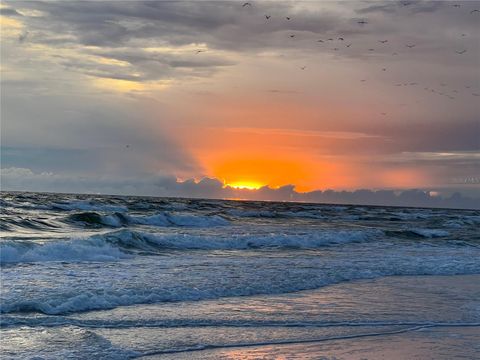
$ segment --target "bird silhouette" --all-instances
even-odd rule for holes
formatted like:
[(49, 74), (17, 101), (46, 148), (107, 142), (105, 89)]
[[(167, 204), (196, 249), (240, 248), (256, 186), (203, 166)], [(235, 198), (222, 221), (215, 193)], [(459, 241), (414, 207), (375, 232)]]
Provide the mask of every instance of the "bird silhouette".
[(29, 32), (28, 31), (24, 31), (23, 33), (18, 36), (18, 41), (19, 43), (23, 43), (27, 38), (29, 34)]
[(245, 2), (242, 6), (242, 7), (251, 6), (252, 6), (251, 3), (247, 2)]
[(357, 23), (362, 25), (367, 24), (368, 24), (368, 22), (364, 20), (360, 20), (362, 21), (357, 21)]
[(472, 14), (473, 14), (477, 12), (478, 13), (480, 13), (480, 10), (476, 9), (473, 10), (469, 13)]
[(321, 40), (317, 40), (317, 42), (319, 42), (323, 43), (324, 41), (320, 39)]
[(286, 17), (286, 20), (291, 20), (291, 17)]
[(271, 15), (265, 15), (265, 17), (267, 20), (271, 18)]
[(329, 38), (329, 39), (326, 40), (328, 41), (333, 41), (334, 39), (333, 38)]
[(415, 47), (417, 45), (413, 44), (406, 44), (406, 47), (411, 48)]
[(371, 48), (369, 49), (367, 50), (369, 51), (374, 51), (376, 49)]
[(306, 68), (306, 66), (302, 66), (301, 69), (301, 70), (305, 70)]
[(362, 82), (366, 82), (366, 79), (361, 79), (363, 80), (359, 80)]
[(196, 50), (196, 54), (198, 54), (206, 51), (207, 50)]
[(346, 44), (345, 46), (348, 48), (353, 44)]
[(462, 6), (459, 4), (453, 4), (452, 7), (455, 7), (458, 8)]
[(466, 52), (468, 51), (466, 50), (462, 50), (460, 51), (456, 51), (457, 54), (461, 54), (460, 55), (465, 53)]
[(338, 40), (343, 41), (344, 41), (344, 38), (343, 37), (339, 37)]
[(288, 36), (290, 36), (290, 38), (294, 38), (295, 36), (296, 35), (292, 34)]
[(379, 40), (379, 42), (384, 44), (388, 42), (388, 40)]

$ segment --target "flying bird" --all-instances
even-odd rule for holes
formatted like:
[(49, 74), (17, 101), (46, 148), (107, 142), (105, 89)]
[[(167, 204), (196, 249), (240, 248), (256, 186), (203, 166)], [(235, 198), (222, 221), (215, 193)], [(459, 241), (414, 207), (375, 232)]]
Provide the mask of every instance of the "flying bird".
[(369, 49), (367, 50), (369, 51), (374, 51), (376, 49), (371, 48)]
[(130, 148), (130, 145), (128, 144), (124, 146), (127, 148)]
[(388, 42), (388, 40), (379, 40), (379, 42), (384, 44)]
[(333, 38), (329, 38), (329, 39), (326, 40), (328, 41), (333, 41), (334, 39)]
[(291, 17), (286, 17), (286, 20), (291, 20)]
[(367, 24), (368, 24), (368, 22), (364, 20), (360, 20), (362, 21), (358, 21), (357, 23), (362, 25)]
[(319, 42), (323, 43), (324, 41), (320, 39), (321, 40), (316, 41)]
[(296, 35), (292, 34), (288, 36), (290, 36), (290, 38), (294, 38), (295, 36)]
[(242, 6), (242, 7), (251, 6), (252, 6), (251, 3), (247, 2), (245, 2)]
[(359, 80), (362, 82), (366, 82), (366, 79), (361, 79), (363, 80)]
[(468, 50), (462, 50), (460, 51), (456, 51), (457, 54), (463, 54)]
[(344, 41), (344, 38), (343, 37), (339, 37), (338, 40), (343, 41)]
[(267, 20), (271, 18), (271, 15), (265, 15), (265, 17)]
[(405, 2), (401, 4), (404, 6), (408, 6), (412, 3), (408, 2)]
[(348, 48), (353, 44), (346, 44), (345, 46)]
[(415, 44), (411, 44), (410, 46), (410, 44), (406, 44), (406, 47), (411, 48), (412, 48), (416, 46)]
[(19, 43), (23, 43), (27, 38), (29, 34), (29, 33), (30, 32), (26, 31), (24, 32), (18, 36), (18, 41)]
[(382, 71), (386, 71), (386, 68), (382, 68)]
[(198, 54), (206, 51), (207, 50), (196, 50), (196, 54)]
[(458, 8), (462, 6), (459, 4), (453, 4), (452, 6)]
[(306, 66), (302, 66), (301, 69), (301, 70), (305, 70), (306, 68)]
[(477, 12), (480, 13), (480, 10), (476, 9), (473, 10), (469, 13), (472, 14)]

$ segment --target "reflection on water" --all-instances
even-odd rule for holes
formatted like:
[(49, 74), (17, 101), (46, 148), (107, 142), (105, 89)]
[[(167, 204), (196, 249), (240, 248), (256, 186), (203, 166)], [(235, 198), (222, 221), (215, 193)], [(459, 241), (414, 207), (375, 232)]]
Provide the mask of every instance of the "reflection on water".
[[(480, 251), (478, 232), (480, 211), (468, 211), (283, 203), (237, 202), (233, 201), (38, 194), (2, 193), (2, 237), (0, 241), (2, 358), (29, 359), (33, 356), (49, 359), (70, 358), (122, 359), (147, 355), (162, 358), (311, 358), (332, 357), (351, 359), (382, 357), (396, 359), (404, 355), (424, 359), (429, 345), (433, 358), (453, 358), (457, 353), (467, 355), (480, 341), (475, 341), (480, 321)], [(396, 346), (408, 346), (413, 350), (396, 352)]]

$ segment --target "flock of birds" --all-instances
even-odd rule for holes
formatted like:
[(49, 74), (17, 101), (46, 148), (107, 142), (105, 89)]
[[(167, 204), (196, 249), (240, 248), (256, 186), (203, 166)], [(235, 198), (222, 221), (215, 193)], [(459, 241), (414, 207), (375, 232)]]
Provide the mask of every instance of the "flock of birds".
[[(456, 89), (452, 89), (450, 93), (444, 90), (442, 91), (427, 87), (424, 87), (424, 90), (434, 94), (441, 95), (453, 100), (456, 97), (451, 93), (457, 94), (460, 92)], [(324, 39), (318, 39), (316, 43), (341, 42), (339, 43), (345, 42), (345, 38), (341, 35), (340, 37)], [(399, 83), (394, 86), (414, 86), (419, 85), (416, 83)], [(361, 26), (367, 25), (369, 21), (362, 19), (356, 22)], [(389, 45), (389, 39), (383, 39), (378, 41), (378, 43), (384, 45)], [(455, 50), (455, 54), (462, 55), (467, 52), (467, 49)], [(404, 46), (409, 49), (416, 48), (417, 44), (408, 43)], [(242, 3), (242, 8), (250, 7), (254, 6), (249, 2)], [(480, 9), (472, 9), (469, 14), (480, 14)], [(403, 2), (400, 4), (406, 7), (411, 5), (414, 3), (408, 2)], [(346, 43), (343, 47), (348, 48), (352, 47), (352, 43)], [(462, 4), (453, 4), (452, 7), (457, 8), (461, 8)], [(208, 51), (203, 49), (196, 50), (196, 54)], [(270, 20), (272, 16), (268, 14), (264, 15), (266, 20)], [(339, 45), (331, 49), (334, 51), (340, 51)], [(367, 48), (368, 52), (375, 52), (376, 48)], [(290, 21), (292, 20), (292, 16), (285, 16), (285, 20)], [(299, 70), (306, 70), (308, 66), (301, 66)], [(294, 39), (296, 34), (289, 34), (289, 38)], [(473, 92), (472, 96), (480, 96), (480, 94)], [(383, 67), (380, 71), (387, 71), (387, 68)], [(393, 52), (392, 55), (397, 56), (398, 52)], [(469, 89), (472, 87), (467, 85), (464, 89)], [(365, 79), (361, 79), (362, 83), (368, 81)], [(467, 34), (461, 34), (462, 38)], [(442, 87), (447, 85), (445, 84), (441, 84)]]
[[(428, 87), (424, 87), (424, 90), (430, 93), (446, 97), (453, 100), (456, 97), (452, 94), (459, 94), (459, 90), (457, 89), (448, 88), (448, 84), (441, 83), (440, 86), (444, 89), (440, 90)], [(340, 51), (339, 44), (343, 44), (345, 48), (350, 48), (353, 43), (345, 43), (345, 38), (342, 36), (338, 37), (325, 39), (318, 39), (316, 43), (327, 43), (331, 42), (337, 44), (337, 47), (332, 48), (333, 51)], [(414, 82), (410, 82), (408, 83), (401, 83), (393, 84), (396, 86), (416, 86), (420, 84)], [(356, 21), (357, 25), (364, 26), (370, 23), (366, 20), (362, 19)], [(458, 55), (462, 55), (468, 52), (466, 48), (461, 50), (457, 50), (454, 52)], [(377, 42), (383, 45), (389, 45), (389, 39), (382, 39)], [(418, 44), (408, 43), (404, 47), (411, 49), (415, 48)], [(252, 3), (248, 2), (242, 3), (242, 8), (253, 7)], [(474, 9), (468, 12), (473, 15), (476, 14), (480, 14), (480, 9)], [(401, 5), (405, 7), (411, 6), (413, 2), (402, 2)], [(268, 21), (273, 17), (269, 14), (264, 14), (265, 21)], [(452, 4), (451, 6), (458, 9), (463, 6), (460, 4)], [(296, 34), (289, 34), (289, 39), (296, 39)], [(286, 21), (292, 21), (292, 16), (285, 16)], [(196, 50), (196, 54), (197, 54), (207, 51), (202, 49)], [(375, 52), (376, 48), (368, 48), (368, 52)], [(308, 66), (301, 66), (299, 70), (306, 70)], [(473, 92), (472, 96), (480, 96), (480, 93)], [(465, 84), (465, 89), (471, 89), (471, 86)], [(366, 78), (359, 80), (363, 83), (367, 82)], [(388, 69), (384, 67), (380, 70), (384, 72)], [(392, 55), (397, 56), (398, 52), (393, 52)], [(380, 115), (387, 115), (384, 111)], [(468, 36), (465, 34), (461, 34), (462, 37)]]

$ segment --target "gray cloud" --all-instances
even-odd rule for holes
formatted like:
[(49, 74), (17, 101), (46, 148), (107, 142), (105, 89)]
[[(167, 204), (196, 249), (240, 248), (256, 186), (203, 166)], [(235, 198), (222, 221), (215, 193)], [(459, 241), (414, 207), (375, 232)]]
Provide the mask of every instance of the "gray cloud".
[[(454, 8), (451, 2), (411, 1), (408, 7), (399, 2), (254, 2), (252, 7), (243, 8), (239, 2), (89, 1), (9, 1), (9, 7), (0, 9), (2, 15), (21, 21), (25, 26), (10, 40), (2, 41), (2, 160), (6, 166), (32, 169), (34, 174), (54, 172), (86, 173), (151, 175), (157, 173), (194, 172), (204, 174), (192, 155), (175, 142), (176, 134), (163, 125), (176, 121), (164, 114), (164, 108), (176, 106), (158, 96), (160, 105), (152, 110), (146, 101), (154, 96), (135, 89), (120, 95), (93, 87), (91, 80), (123, 80), (149, 85), (158, 81), (177, 81), (184, 92), (174, 94), (180, 97), (189, 91), (187, 81), (211, 79), (217, 74), (242, 67), (242, 61), (271, 59), (271, 64), (282, 63), (281, 73), (274, 73), (267, 65), (254, 71), (247, 88), (256, 75), (267, 83), (265, 87), (272, 97), (288, 100), (289, 94), (303, 106), (302, 99), (312, 97), (319, 115), (311, 128), (320, 131), (346, 131), (367, 133), (368, 138), (337, 140), (334, 146), (322, 146), (321, 140), (311, 153), (343, 157), (352, 154), (371, 157), (370, 162), (393, 168), (402, 165), (423, 167), (445, 180), (460, 177), (477, 176), (476, 159), (465, 157), (448, 158), (418, 157), (410, 154), (453, 152), (478, 152), (480, 127), (478, 103), (472, 93), (480, 93), (478, 66), (479, 56), (478, 15), (469, 13), (479, 2), (461, 2), (461, 8)], [(345, 119), (324, 122), (323, 106), (353, 107), (361, 101), (371, 114), (359, 119), (354, 114)], [(219, 194), (218, 184), (203, 180), (200, 186), (193, 182), (183, 183), (183, 194)], [(257, 193), (284, 199), (293, 194), (288, 188), (273, 192), (265, 188)], [(87, 192), (87, 185), (95, 187), (95, 181), (71, 182)], [(215, 97), (227, 88), (220, 89), (202, 89)], [(242, 74), (228, 81), (228, 89), (236, 85)], [(336, 64), (337, 80), (328, 77), (333, 68)], [(43, 52), (31, 51), (36, 46), (47, 46)], [(126, 185), (133, 190), (138, 182), (132, 181)], [(361, 18), (369, 21), (365, 26), (357, 23)], [(194, 117), (191, 123), (209, 121)], [(408, 49), (405, 44), (416, 44), (416, 48)], [(196, 55), (196, 48), (207, 50)], [(302, 73), (298, 68), (305, 65), (307, 69)], [(152, 195), (157, 188), (150, 183)], [(457, 50), (468, 50), (463, 54), (456, 54)], [(369, 92), (375, 96), (360, 98)], [(360, 78), (367, 81), (360, 87)], [(302, 75), (306, 80), (299, 86)], [(322, 192), (321, 199), (329, 199)]]
[(480, 198), (467, 197), (456, 192), (446, 196), (439, 196), (428, 190), (422, 189), (415, 189), (398, 191), (390, 190), (384, 190), (374, 191), (370, 190), (342, 191), (327, 190), (302, 193), (295, 191), (294, 186), (289, 185), (274, 189), (267, 187), (263, 187), (257, 190), (235, 189), (223, 186), (223, 183), (216, 179), (204, 178), (198, 182), (191, 180), (180, 182), (173, 177), (148, 177), (141, 180), (135, 179), (118, 179), (104, 178), (80, 177), (73, 177), (46, 172), (40, 173), (34, 173), (30, 169), (20, 168), (7, 168), (2, 170), (1, 182), (3, 191), (14, 191), (29, 190), (55, 192), (79, 192), (124, 195), (143, 195), (177, 197), (210, 198), (238, 198), (253, 200), (295, 201), (340, 204), (348, 204), (429, 207), (480, 209)]
[(6, 8), (0, 8), (0, 15), (9, 16), (17, 16), (21, 17), (22, 15), (14, 9), (12, 8), (8, 8), (4, 7)]

